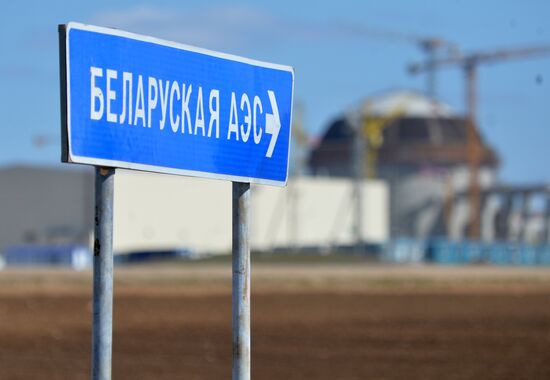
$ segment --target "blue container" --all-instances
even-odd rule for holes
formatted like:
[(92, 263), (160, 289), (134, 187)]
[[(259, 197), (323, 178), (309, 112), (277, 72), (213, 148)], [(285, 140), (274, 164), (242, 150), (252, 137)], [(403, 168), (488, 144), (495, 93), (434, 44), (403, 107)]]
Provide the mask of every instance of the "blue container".
[(383, 261), (395, 263), (419, 263), (425, 260), (426, 244), (423, 240), (407, 238), (399, 238), (391, 241), (387, 245), (383, 255)]
[(498, 265), (506, 265), (509, 263), (508, 252), (508, 245), (504, 243), (495, 243), (487, 246), (487, 250), (488, 256), (487, 254), (488, 263)]
[(432, 241), (429, 246), (429, 257), (434, 263), (446, 265), (453, 265), (458, 263), (459, 253), (459, 247), (458, 243), (453, 242), (443, 239), (438, 239)]
[(545, 244), (545, 245), (538, 246), (536, 250), (537, 252), (537, 264), (540, 265), (545, 266), (550, 265), (550, 245)]
[(519, 247), (519, 263), (520, 265), (531, 266), (537, 265), (537, 250), (535, 246), (531, 245), (524, 244), (520, 246)]
[(79, 245), (20, 245), (8, 247), (5, 251), (4, 256), (5, 266), (60, 266), (71, 267), (77, 270), (82, 270), (92, 266), (92, 258), (90, 250), (87, 247)]
[(474, 241), (469, 241), (461, 244), (460, 251), (460, 255), (459, 259), (461, 263), (469, 264), (478, 263), (482, 261), (483, 257), (483, 247), (482, 243)]

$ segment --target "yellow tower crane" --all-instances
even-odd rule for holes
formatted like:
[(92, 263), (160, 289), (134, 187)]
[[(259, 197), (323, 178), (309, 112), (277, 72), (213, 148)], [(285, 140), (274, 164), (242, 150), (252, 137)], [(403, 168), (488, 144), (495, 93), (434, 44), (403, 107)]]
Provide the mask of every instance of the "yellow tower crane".
[(394, 121), (402, 117), (405, 111), (405, 107), (401, 104), (387, 114), (385, 115), (373, 115), (365, 114), (363, 118), (362, 134), (366, 141), (366, 152), (365, 156), (366, 176), (368, 178), (376, 178), (377, 174), (376, 169), (378, 162), (378, 153), (383, 144), (383, 130)]

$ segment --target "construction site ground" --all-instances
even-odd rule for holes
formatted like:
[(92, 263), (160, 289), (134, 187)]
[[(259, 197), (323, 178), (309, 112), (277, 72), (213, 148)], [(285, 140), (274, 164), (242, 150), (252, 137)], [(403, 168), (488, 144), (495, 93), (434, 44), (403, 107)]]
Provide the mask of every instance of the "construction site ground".
[[(388, 266), (359, 261), (334, 263), (252, 263), (252, 379), (273, 379), (550, 379), (550, 269), (539, 268), (449, 267), (415, 266), (408, 267)], [(226, 263), (169, 263), (115, 268), (113, 379), (213, 379), (231, 379), (231, 267)], [(88, 379), (90, 375), (91, 341), (91, 273), (54, 269), (8, 270), (0, 271), (0, 379)]]

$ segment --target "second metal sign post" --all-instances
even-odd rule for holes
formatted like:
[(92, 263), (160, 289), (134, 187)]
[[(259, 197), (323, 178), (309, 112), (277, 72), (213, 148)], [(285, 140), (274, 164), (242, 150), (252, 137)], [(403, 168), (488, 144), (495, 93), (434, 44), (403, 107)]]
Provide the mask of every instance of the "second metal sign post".
[(233, 380), (250, 380), (251, 357), (250, 298), (250, 258), (249, 235), (250, 201), (250, 183), (232, 182), (232, 189), (232, 293), (232, 315), (233, 337)]

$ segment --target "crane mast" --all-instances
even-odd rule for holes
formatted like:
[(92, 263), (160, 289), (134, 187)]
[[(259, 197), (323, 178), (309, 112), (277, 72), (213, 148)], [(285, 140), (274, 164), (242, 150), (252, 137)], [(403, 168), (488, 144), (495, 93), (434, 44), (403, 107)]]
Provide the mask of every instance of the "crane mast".
[(477, 102), (477, 69), (478, 65), (508, 60), (525, 58), (550, 54), (550, 45), (478, 52), (466, 55), (457, 55), (439, 59), (429, 59), (425, 62), (408, 65), (408, 73), (415, 74), (426, 72), (430, 73), (441, 67), (448, 66), (460, 66), (464, 70), (467, 134), (466, 144), (467, 160), (470, 175), (469, 192), (469, 228), (468, 234), (471, 239), (478, 239), (480, 235), (480, 216), (481, 194), (479, 180), (479, 170), (482, 159), (482, 151), (480, 135), (476, 126)]

